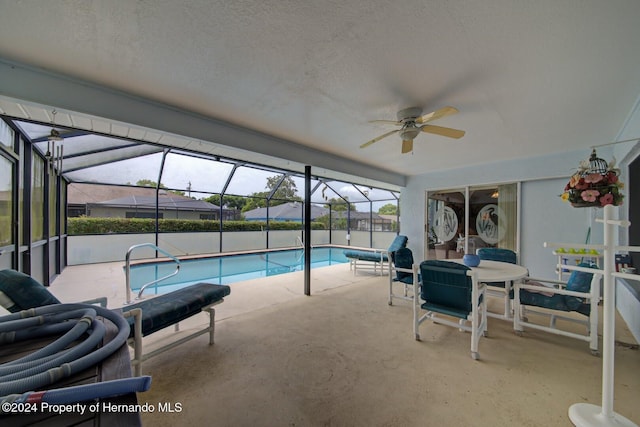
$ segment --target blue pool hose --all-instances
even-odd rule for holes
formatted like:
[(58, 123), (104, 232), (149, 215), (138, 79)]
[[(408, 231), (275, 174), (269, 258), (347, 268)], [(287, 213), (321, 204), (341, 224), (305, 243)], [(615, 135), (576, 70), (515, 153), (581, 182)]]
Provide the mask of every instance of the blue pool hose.
[[(41, 388), (82, 371), (101, 362), (125, 344), (130, 332), (130, 326), (124, 317), (120, 314), (102, 307), (85, 304), (55, 304), (22, 311), (0, 317), (0, 346), (25, 340), (55, 335), (60, 336), (56, 340), (44, 347), (23, 357), (0, 365), (0, 397), (0, 402), (11, 401), (26, 401), (34, 390)], [(141, 377), (118, 380), (82, 386), (39, 392), (39, 399), (54, 399), (56, 403), (62, 403), (61, 399), (68, 403), (128, 393), (134, 391), (147, 391), (150, 385), (150, 377)], [(101, 316), (116, 325), (118, 332), (115, 337), (96, 350), (97, 345), (103, 341), (106, 329), (103, 323), (95, 318)], [(87, 338), (72, 347), (67, 347), (84, 336)]]

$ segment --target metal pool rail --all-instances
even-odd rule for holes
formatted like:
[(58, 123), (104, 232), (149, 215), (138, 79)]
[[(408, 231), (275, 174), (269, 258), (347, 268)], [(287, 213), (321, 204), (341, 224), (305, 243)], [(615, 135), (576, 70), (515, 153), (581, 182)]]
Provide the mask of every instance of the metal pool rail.
[(155, 245), (150, 243), (144, 243), (142, 244), (134, 245), (129, 248), (126, 255), (125, 273), (126, 281), (126, 304), (130, 304), (131, 302), (130, 270), (130, 257), (133, 250), (143, 247), (150, 247), (166, 256), (176, 263), (176, 270), (170, 274), (144, 284), (140, 289), (136, 298), (136, 299), (140, 299), (145, 289), (149, 286), (176, 275), (180, 272), (180, 260), (171, 254)]

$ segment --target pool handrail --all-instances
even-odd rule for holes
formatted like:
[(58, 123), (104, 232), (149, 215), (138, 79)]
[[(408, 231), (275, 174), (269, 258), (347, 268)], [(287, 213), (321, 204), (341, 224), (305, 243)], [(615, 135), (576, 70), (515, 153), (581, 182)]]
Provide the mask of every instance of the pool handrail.
[(176, 270), (170, 274), (145, 284), (141, 287), (136, 298), (136, 299), (140, 299), (145, 289), (151, 285), (174, 276), (178, 274), (180, 270), (180, 265), (181, 263), (179, 259), (161, 248), (151, 243), (143, 243), (141, 244), (133, 245), (128, 249), (125, 260), (126, 298), (125, 304), (131, 304), (130, 268), (130, 258), (133, 250), (143, 247), (150, 247), (166, 256), (176, 263)]

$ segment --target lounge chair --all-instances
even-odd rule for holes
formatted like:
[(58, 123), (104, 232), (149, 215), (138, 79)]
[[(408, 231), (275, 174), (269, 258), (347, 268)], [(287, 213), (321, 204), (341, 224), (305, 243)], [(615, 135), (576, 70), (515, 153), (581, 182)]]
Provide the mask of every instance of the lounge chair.
[(382, 276), (385, 272), (385, 267), (388, 263), (390, 254), (401, 248), (406, 247), (408, 239), (407, 236), (397, 235), (387, 250), (379, 249), (364, 249), (366, 248), (344, 250), (344, 255), (349, 259), (350, 265), (350, 269), (356, 274), (358, 269), (365, 270), (373, 270), (376, 274), (379, 270)]
[[(128, 344), (134, 348), (134, 357), (132, 361), (137, 376), (141, 376), (142, 362), (152, 357), (205, 333), (209, 333), (209, 345), (214, 344), (215, 313), (214, 306), (224, 301), (224, 297), (230, 294), (230, 286), (205, 283), (198, 283), (177, 290), (122, 307), (121, 310), (129, 322), (130, 330)], [(58, 304), (61, 302), (41, 284), (26, 274), (8, 269), (0, 271), (0, 304), (12, 313), (51, 304)], [(209, 313), (210, 317), (208, 326), (189, 335), (169, 343), (147, 354), (143, 354), (142, 338), (167, 327), (174, 325), (177, 331), (179, 322), (197, 314), (204, 310)], [(84, 303), (98, 303), (104, 307), (106, 306), (106, 298), (100, 298)]]
[[(521, 283), (514, 283), (514, 329), (518, 335), (522, 335), (525, 326), (531, 328), (581, 340), (588, 342), (592, 354), (598, 355), (598, 305), (600, 298), (600, 283), (603, 276), (594, 263), (582, 263), (577, 266), (566, 265), (566, 269), (573, 270), (567, 282), (547, 279), (527, 278)], [(557, 319), (578, 323), (586, 327), (585, 334), (557, 328)], [(527, 312), (546, 316), (550, 318), (549, 326), (538, 324), (530, 321), (527, 316)], [(577, 316), (567, 316), (572, 312), (576, 312)], [(543, 308), (543, 311), (535, 308)]]

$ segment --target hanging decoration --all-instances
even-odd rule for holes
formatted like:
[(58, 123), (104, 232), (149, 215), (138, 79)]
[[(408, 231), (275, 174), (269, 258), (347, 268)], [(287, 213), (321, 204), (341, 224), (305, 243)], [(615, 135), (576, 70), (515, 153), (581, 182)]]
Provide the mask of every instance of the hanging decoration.
[(598, 157), (594, 148), (589, 159), (582, 161), (576, 173), (572, 176), (567, 184), (561, 197), (565, 201), (570, 202), (573, 207), (602, 207), (608, 205), (617, 206), (623, 203), (623, 195), (620, 190), (623, 188), (623, 183), (619, 179), (619, 170), (615, 168), (615, 158), (609, 163)]
[(59, 131), (55, 129), (55, 117), (58, 112), (54, 109), (52, 112), (52, 122), (53, 126), (47, 139), (47, 150), (45, 157), (47, 160), (51, 174), (61, 174), (62, 169), (63, 151), (63, 146), (64, 138), (60, 135)]

